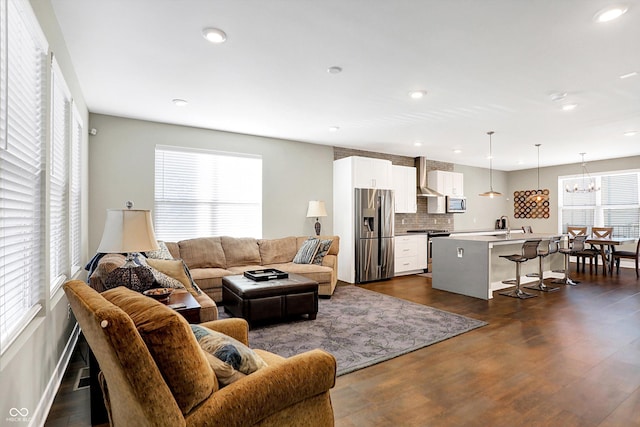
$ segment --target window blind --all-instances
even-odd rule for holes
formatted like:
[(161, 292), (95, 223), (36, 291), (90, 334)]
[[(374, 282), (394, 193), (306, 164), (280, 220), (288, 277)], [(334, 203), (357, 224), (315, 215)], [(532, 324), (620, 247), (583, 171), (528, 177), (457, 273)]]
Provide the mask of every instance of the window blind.
[(47, 97), (45, 93), (47, 44), (27, 1), (0, 1), (3, 40), (0, 44), (3, 80), (0, 95), (0, 103), (3, 107), (0, 119), (0, 239), (0, 353), (4, 352), (22, 329), (37, 313), (41, 306), (43, 275), (43, 253), (44, 231), (42, 225), (43, 156), (45, 117), (44, 109)]
[[(573, 188), (573, 183), (578, 182), (578, 178), (568, 178), (558, 177), (559, 191), (562, 191), (560, 211), (561, 217), (562, 231), (566, 232), (566, 226), (613, 227), (613, 237), (640, 237), (640, 171), (626, 171), (620, 172), (600, 173), (591, 177), (602, 190), (588, 193), (569, 193), (564, 191), (565, 187)], [(578, 184), (582, 185), (582, 179)]]
[(55, 60), (52, 60), (51, 81), (52, 90), (51, 94), (51, 140), (49, 176), (49, 233), (50, 283), (51, 295), (60, 286), (69, 275), (70, 264), (69, 253), (69, 152), (71, 137), (71, 95), (60, 70)]
[(71, 259), (70, 258), (71, 276), (81, 269), (81, 210), (82, 206), (81, 191), (81, 145), (84, 128), (81, 116), (74, 105), (72, 113), (72, 125), (70, 181), (70, 196), (69, 213), (70, 219), (69, 223), (70, 231)]
[(157, 146), (155, 152), (155, 187), (154, 226), (157, 237), (162, 240), (175, 241), (198, 237), (226, 235), (236, 237), (251, 237), (260, 238), (262, 234), (262, 159), (258, 156), (161, 146)]

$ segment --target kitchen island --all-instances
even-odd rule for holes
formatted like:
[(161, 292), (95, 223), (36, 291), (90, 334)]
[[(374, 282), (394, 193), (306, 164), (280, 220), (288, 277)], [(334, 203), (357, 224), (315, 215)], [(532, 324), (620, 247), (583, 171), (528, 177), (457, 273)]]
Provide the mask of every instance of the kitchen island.
[[(526, 239), (535, 239), (548, 240), (560, 234), (505, 234), (496, 236), (480, 235), (468, 235), (444, 237), (437, 237), (433, 239), (433, 251), (432, 260), (433, 264), (432, 287), (438, 289), (487, 300), (492, 298), (494, 291), (514, 286), (501, 281), (515, 279), (515, 263), (500, 257), (500, 255), (520, 254), (522, 245)], [(562, 273), (552, 273), (552, 270), (564, 269), (564, 255), (557, 253), (543, 258), (543, 271), (544, 277), (562, 277)], [(537, 277), (525, 277), (529, 273), (538, 273), (539, 260), (535, 258), (521, 264), (521, 284), (537, 281)]]

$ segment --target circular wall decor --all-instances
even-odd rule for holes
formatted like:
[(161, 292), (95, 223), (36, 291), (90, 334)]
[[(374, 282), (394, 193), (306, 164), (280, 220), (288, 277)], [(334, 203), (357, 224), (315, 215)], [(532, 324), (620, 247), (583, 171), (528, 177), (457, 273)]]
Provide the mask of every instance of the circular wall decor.
[(549, 193), (548, 189), (541, 190), (536, 189), (532, 190), (526, 190), (514, 191), (513, 195), (514, 213), (514, 218), (547, 219), (550, 217), (550, 204), (548, 200), (537, 202), (534, 200), (528, 200), (528, 197), (532, 195), (541, 194), (548, 197)]

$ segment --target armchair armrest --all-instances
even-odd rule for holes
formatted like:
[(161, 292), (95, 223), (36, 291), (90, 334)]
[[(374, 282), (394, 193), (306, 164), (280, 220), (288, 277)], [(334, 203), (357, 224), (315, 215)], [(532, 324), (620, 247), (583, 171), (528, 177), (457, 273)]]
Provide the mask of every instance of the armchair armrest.
[(216, 420), (217, 425), (232, 426), (252, 425), (269, 416), (302, 401), (327, 392), (335, 385), (336, 371), (336, 360), (332, 355), (320, 349), (316, 349), (289, 358), (280, 363), (263, 368), (215, 392), (196, 409), (186, 416), (187, 424), (200, 425), (202, 421)]
[(206, 322), (199, 324), (202, 326), (229, 336), (241, 342), (246, 345), (248, 345), (248, 333), (249, 327), (246, 320), (238, 318), (230, 318), (228, 319), (222, 319)]

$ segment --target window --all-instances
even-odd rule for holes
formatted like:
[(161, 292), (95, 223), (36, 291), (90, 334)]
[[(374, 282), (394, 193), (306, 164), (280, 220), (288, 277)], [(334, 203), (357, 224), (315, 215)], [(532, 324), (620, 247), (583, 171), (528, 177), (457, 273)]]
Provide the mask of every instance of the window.
[(70, 274), (69, 246), (69, 153), (71, 138), (71, 95), (55, 59), (52, 63), (51, 80), (52, 91), (51, 100), (51, 138), (49, 180), (49, 230), (50, 286), (52, 293), (59, 287)]
[(157, 237), (162, 240), (175, 241), (198, 237), (225, 235), (235, 237), (253, 237), (260, 238), (262, 234), (262, 159), (258, 156), (161, 146), (157, 146), (155, 152), (155, 188), (154, 227)]
[(624, 171), (597, 174), (592, 176), (600, 190), (588, 193), (569, 193), (564, 190), (568, 185), (571, 189), (577, 178), (559, 177), (558, 182), (559, 193), (561, 194), (560, 217), (561, 231), (566, 232), (567, 226), (572, 225), (607, 227), (613, 227), (613, 237), (640, 237), (640, 171)]
[(43, 212), (43, 159), (46, 118), (45, 108), (46, 88), (47, 45), (27, 1), (1, 1), (0, 14), (2, 33), (0, 45), (0, 106), (0, 235), (0, 353), (4, 352), (22, 329), (39, 311), (43, 294), (43, 281), (44, 275), (42, 246), (44, 241)]

